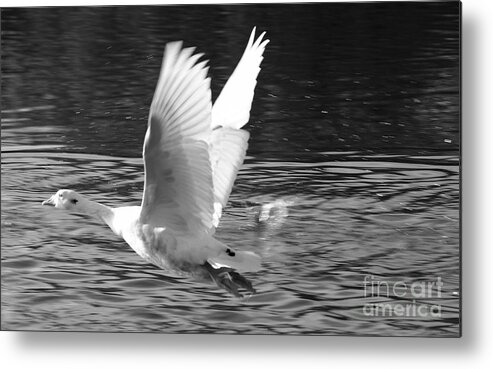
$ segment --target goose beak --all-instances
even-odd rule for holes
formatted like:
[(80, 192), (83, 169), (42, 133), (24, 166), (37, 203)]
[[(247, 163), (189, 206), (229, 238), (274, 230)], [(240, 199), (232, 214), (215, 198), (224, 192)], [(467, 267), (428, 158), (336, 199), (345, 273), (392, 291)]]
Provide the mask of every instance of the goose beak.
[(42, 202), (42, 205), (55, 206), (54, 197), (55, 196), (53, 196), (48, 199)]

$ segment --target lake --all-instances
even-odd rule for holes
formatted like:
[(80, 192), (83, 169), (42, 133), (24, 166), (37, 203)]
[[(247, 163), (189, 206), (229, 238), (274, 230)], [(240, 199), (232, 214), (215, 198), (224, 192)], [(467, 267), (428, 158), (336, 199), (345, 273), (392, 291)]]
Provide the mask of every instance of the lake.
[[(2, 9), (2, 117), (1, 126), (2, 330), (26, 330), (130, 332), (431, 336), (456, 336), (460, 335), (460, 4), (455, 2), (427, 3), (372, 3), (346, 4), (94, 7)], [(41, 202), (60, 188), (71, 188), (110, 206), (140, 205), (144, 182), (142, 148), (150, 104), (159, 73), (164, 45), (173, 40), (184, 40), (186, 46), (194, 46), (210, 60), (213, 100), (218, 94), (240, 58), (253, 26), (270, 38), (255, 92), (250, 122), (244, 127), (251, 133), (247, 155), (215, 236), (233, 247), (257, 252), (264, 259), (260, 273), (247, 273), (258, 293), (246, 299), (235, 299), (214, 285), (166, 275), (140, 258), (107, 227), (90, 218), (41, 206)], [(258, 220), (266, 205), (274, 208), (268, 219)]]

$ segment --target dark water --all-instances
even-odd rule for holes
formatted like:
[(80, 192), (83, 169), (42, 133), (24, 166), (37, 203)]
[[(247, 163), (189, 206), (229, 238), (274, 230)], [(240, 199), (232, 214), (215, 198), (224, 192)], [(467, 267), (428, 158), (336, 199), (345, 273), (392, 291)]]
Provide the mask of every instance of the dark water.
[[(459, 200), (460, 97), (459, 92), (459, 3), (437, 3), (288, 5), (10, 9), (2, 11), (2, 329), (190, 332), (457, 336), (459, 332)], [(142, 146), (149, 106), (160, 69), (162, 51), (167, 41), (182, 39), (210, 58), (213, 94), (215, 98), (240, 57), (253, 25), (268, 32), (270, 40), (258, 81), (250, 123), (246, 127), (251, 133), (250, 147), (216, 236), (223, 242), (262, 254), (264, 270), (249, 274), (259, 293), (247, 300), (233, 299), (213, 286), (165, 276), (160, 270), (144, 262), (108, 229), (89, 218), (42, 207), (40, 202), (59, 188), (72, 188), (110, 206), (139, 205), (143, 186)], [(385, 316), (368, 313), (371, 306), (388, 303), (403, 308)], [(261, 205), (275, 204), (273, 216), (261, 224), (256, 223)], [(422, 295), (421, 283), (436, 283)]]

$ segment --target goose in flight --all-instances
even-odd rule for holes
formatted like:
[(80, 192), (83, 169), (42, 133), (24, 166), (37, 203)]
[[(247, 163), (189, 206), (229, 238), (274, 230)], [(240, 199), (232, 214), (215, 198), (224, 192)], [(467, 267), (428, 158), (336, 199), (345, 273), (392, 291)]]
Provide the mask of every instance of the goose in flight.
[(256, 39), (254, 27), (244, 52), (236, 68), (213, 105), (211, 101), (210, 80), (207, 76), (208, 68), (205, 61), (198, 61), (204, 54), (194, 54), (194, 48), (182, 48), (182, 42), (173, 42), (166, 45), (160, 75), (151, 105), (143, 149), (145, 181), (141, 206), (111, 207), (95, 202), (72, 190), (62, 189), (41, 204), (90, 215), (106, 223), (115, 234), (123, 238), (135, 252), (147, 261), (170, 273), (210, 279), (235, 296), (242, 297), (241, 289), (254, 294), (252, 284), (239, 273), (260, 270), (260, 257), (253, 252), (237, 250), (214, 238), (214, 234), (229, 196), (238, 171), (245, 157), (249, 133), (241, 128), (248, 122), (257, 78), (265, 48), (269, 40), (264, 40), (265, 31)]

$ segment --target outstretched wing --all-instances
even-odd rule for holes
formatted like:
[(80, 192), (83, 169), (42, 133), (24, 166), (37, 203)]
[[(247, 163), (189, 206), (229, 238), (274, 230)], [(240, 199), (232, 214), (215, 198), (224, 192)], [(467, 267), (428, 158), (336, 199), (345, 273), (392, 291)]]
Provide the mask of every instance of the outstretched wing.
[(214, 199), (214, 207), (213, 226), (217, 227), (222, 214), (222, 210), (227, 204), (235, 179), (244, 159), (248, 145), (249, 133), (244, 130), (240, 130), (227, 127), (222, 127), (219, 129), (214, 130), (211, 138), (210, 155), (213, 173)]
[(269, 41), (268, 39), (263, 41), (264, 31), (254, 42), (256, 28), (254, 27), (251, 34), (246, 48), (237, 66), (220, 93), (214, 104), (212, 111), (212, 122), (213, 128), (220, 126), (238, 129), (247, 123), (249, 119), (251, 107), (258, 75), (260, 71), (260, 64), (263, 59), (263, 53)]
[(248, 122), (257, 78), (260, 70), (260, 64), (263, 59), (263, 53), (269, 40), (263, 40), (265, 31), (255, 40), (255, 27), (251, 34), (246, 48), (240, 61), (215, 102), (212, 111), (212, 125), (213, 129), (210, 153), (213, 174), (214, 194), (214, 212), (213, 223), (216, 228), (222, 213), (222, 209), (226, 204), (239, 169), (243, 162), (248, 145), (249, 133), (240, 129)]
[(211, 103), (210, 80), (207, 76), (206, 62), (197, 62), (201, 54), (193, 55), (194, 48), (182, 49), (181, 41), (167, 44), (158, 83), (151, 106), (147, 132), (144, 144), (145, 185), (140, 218), (141, 222), (155, 226), (163, 226), (178, 232), (194, 234), (206, 232), (212, 227), (213, 205), (213, 184), (208, 142), (211, 134)]

